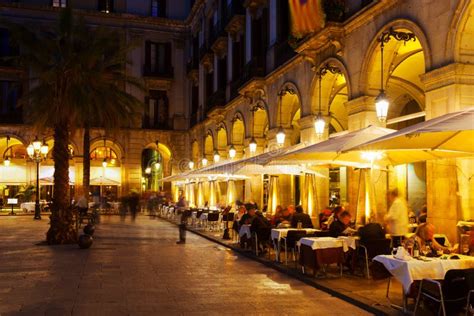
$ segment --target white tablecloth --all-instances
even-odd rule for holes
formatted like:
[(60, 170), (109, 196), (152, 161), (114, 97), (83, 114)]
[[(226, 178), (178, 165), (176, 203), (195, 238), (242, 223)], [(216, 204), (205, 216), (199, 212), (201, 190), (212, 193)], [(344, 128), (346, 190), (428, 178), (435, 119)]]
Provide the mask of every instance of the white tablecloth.
[(251, 225), (242, 225), (239, 231), (239, 236), (242, 237), (245, 235), (248, 237), (246, 238), (251, 238), (251, 231), (250, 229)]
[(358, 239), (357, 237), (341, 236), (337, 238), (329, 237), (320, 237), (302, 238), (298, 243), (299, 246), (301, 244), (309, 246), (314, 250), (318, 249), (335, 248), (343, 247), (343, 251), (346, 252), (350, 249), (348, 248), (356, 249), (356, 244)]
[(405, 293), (409, 293), (410, 285), (416, 280), (421, 280), (425, 278), (435, 279), (439, 280), (444, 279), (445, 274), (448, 270), (455, 269), (463, 269), (474, 268), (474, 257), (458, 255), (461, 259), (457, 260), (453, 259), (427, 258), (425, 259), (430, 261), (424, 261), (413, 259), (406, 261), (394, 258), (392, 255), (378, 255), (373, 260), (382, 263), (385, 267), (403, 286)]
[[(28, 212), (34, 212), (35, 210), (35, 202), (25, 202), (20, 204), (20, 209), (25, 211)], [(48, 204), (45, 202), (40, 202), (40, 207), (42, 210), (44, 206)]]
[[(288, 233), (288, 231), (293, 230), (298, 230), (295, 228), (281, 228), (277, 229), (272, 229), (271, 232), (271, 239), (274, 240), (279, 240), (286, 237)], [(300, 230), (304, 230), (308, 233), (318, 232), (321, 230), (317, 229), (304, 228)]]

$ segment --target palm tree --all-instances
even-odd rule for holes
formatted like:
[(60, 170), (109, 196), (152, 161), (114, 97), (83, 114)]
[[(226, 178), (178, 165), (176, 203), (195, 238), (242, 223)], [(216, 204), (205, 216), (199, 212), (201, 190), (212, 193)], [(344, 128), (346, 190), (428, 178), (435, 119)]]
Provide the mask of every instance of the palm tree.
[[(46, 31), (40, 28), (30, 29), (25, 26), (4, 22), (12, 34), (12, 38), (21, 48), (20, 55), (15, 59), (22, 68), (29, 70), (32, 75), (29, 79), (30, 89), (19, 102), (25, 106), (26, 118), (40, 131), (51, 127), (54, 132), (54, 145), (52, 154), (54, 162), (54, 193), (50, 228), (47, 233), (47, 243), (52, 244), (59, 244), (75, 242), (77, 238), (72, 212), (70, 207), (68, 170), (69, 166), (69, 134), (76, 128), (85, 126), (90, 120), (90, 115), (96, 115), (97, 122), (106, 122), (112, 126), (125, 117), (132, 117), (140, 104), (139, 100), (130, 95), (123, 89), (127, 83), (141, 87), (138, 81), (125, 75), (126, 50), (122, 47), (115, 51), (112, 58), (107, 56), (113, 41), (103, 37), (112, 37), (113, 33), (104, 29), (92, 29), (87, 27), (82, 19), (74, 19), (71, 9), (65, 9), (60, 13), (57, 26)], [(120, 100), (120, 114), (111, 104), (117, 105), (116, 100)], [(102, 106), (111, 112), (97, 110)]]

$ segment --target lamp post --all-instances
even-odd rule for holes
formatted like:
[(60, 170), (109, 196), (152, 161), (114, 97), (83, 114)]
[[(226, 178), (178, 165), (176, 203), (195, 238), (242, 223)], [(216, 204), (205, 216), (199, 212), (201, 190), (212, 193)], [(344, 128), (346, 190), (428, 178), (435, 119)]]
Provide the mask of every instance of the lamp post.
[(46, 158), (49, 148), (45, 142), (41, 143), (36, 136), (34, 141), (27, 146), (27, 152), (29, 157), (32, 161), (36, 163), (36, 192), (35, 207), (35, 211), (34, 220), (41, 220), (41, 214), (39, 198), (40, 193), (39, 180), (39, 166), (42, 161)]

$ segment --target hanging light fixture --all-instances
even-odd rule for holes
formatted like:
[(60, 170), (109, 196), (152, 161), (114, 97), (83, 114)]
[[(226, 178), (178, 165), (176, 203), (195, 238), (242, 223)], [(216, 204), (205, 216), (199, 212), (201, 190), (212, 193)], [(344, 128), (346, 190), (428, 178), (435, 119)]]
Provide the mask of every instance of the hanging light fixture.
[(282, 98), (287, 92), (287, 90), (283, 90), (278, 94), (279, 98), (279, 115), (280, 125), (278, 131), (276, 135), (276, 138), (278, 145), (283, 146), (286, 136), (284, 130), (282, 126)]
[(208, 159), (205, 157), (203, 157), (202, 160), (202, 166), (204, 167), (208, 165)]
[(249, 144), (249, 149), (251, 153), (255, 153), (257, 149), (257, 143), (254, 137), (252, 137)]
[(229, 149), (229, 156), (231, 159), (235, 158), (236, 154), (236, 150), (234, 146), (232, 144)]
[(220, 161), (220, 156), (218, 151), (216, 150), (215, 150), (213, 158), (214, 158), (214, 162), (216, 163)]
[(154, 164), (154, 168), (157, 170), (158, 170), (162, 167), (161, 166), (160, 162), (157, 162)]
[(188, 165), (189, 169), (192, 169), (190, 170), (194, 169), (194, 163), (191, 159), (191, 161), (189, 161)]
[(316, 134), (319, 139), (324, 135), (325, 123), (324, 119), (321, 112), (321, 106), (322, 100), (321, 102), (322, 96), (322, 73), (320, 69), (319, 74), (319, 108), (314, 125)]
[(387, 118), (389, 109), (390, 103), (384, 89), (384, 78), (383, 74), (384, 64), (384, 45), (389, 42), (393, 38), (399, 41), (404, 41), (405, 45), (410, 40), (416, 41), (416, 37), (414, 33), (408, 32), (403, 32), (395, 31), (392, 27), (387, 31), (383, 32), (378, 40), (380, 42), (381, 54), (381, 67), (380, 71), (381, 75), (381, 87), (379, 95), (376, 97), (375, 102), (376, 114), (380, 122), (385, 122)]
[[(7, 154), (6, 155), (6, 156), (3, 162), (4, 166), (7, 167), (9, 166), (11, 162)], [(7, 136), (6, 141), (7, 146), (6, 144), (6, 147), (8, 152), (9, 144), (10, 136)]]
[(108, 164), (107, 159), (108, 158), (104, 158), (102, 162), (102, 167), (105, 168), (106, 168)]
[(380, 72), (381, 76), (381, 87), (379, 95), (376, 97), (375, 102), (376, 114), (380, 122), (385, 122), (388, 114), (388, 109), (390, 104), (384, 90), (384, 79), (383, 74), (384, 62), (383, 58), (384, 46), (384, 41), (381, 41), (381, 68)]

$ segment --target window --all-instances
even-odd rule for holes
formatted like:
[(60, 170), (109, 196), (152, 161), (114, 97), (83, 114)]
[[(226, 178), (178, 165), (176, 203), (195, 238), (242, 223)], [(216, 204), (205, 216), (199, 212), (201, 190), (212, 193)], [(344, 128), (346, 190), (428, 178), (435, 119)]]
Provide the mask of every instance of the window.
[(113, 12), (113, 0), (99, 0), (98, 5), (98, 10), (101, 12), (108, 13)]
[(146, 44), (145, 69), (145, 75), (149, 75), (172, 76), (171, 50), (171, 43), (160, 43), (147, 41)]
[(151, 16), (154, 17), (166, 17), (166, 0), (152, 0), (151, 3)]
[(146, 99), (146, 105), (144, 118), (143, 123), (143, 128), (162, 129), (169, 129), (170, 126), (168, 117), (169, 107), (169, 101), (167, 96), (167, 92), (163, 90), (149, 90), (149, 95)]
[[(11, 41), (10, 32), (6, 29), (0, 28), (0, 58), (5, 57), (13, 56), (17, 56), (19, 51), (17, 46), (13, 45), (12, 45)], [(5, 60), (0, 60), (0, 63), (6, 66), (9, 62)]]
[(21, 123), (22, 119), (22, 109), (16, 105), (21, 93), (21, 87), (18, 82), (10, 81), (0, 81), (0, 122), (5, 123)]
[(54, 7), (65, 8), (67, 5), (67, 0), (53, 0), (52, 2), (52, 6)]

